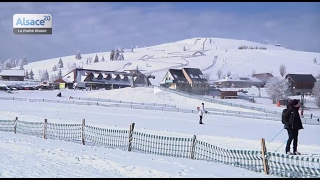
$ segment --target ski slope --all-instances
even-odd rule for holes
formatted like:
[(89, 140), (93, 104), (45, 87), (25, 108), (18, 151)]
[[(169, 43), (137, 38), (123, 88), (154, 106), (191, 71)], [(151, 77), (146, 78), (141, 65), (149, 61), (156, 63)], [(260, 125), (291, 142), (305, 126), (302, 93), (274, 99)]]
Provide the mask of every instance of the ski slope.
[[(130, 152), (114, 149), (91, 146), (84, 146), (77, 143), (63, 142), (55, 140), (38, 138), (16, 134), (12, 132), (0, 132), (0, 177), (272, 177), (233, 167), (209, 162), (175, 158)], [(198, 115), (188, 113), (126, 108), (116, 107), (109, 107), (55, 103), (19, 101), (13, 100), (0, 100), (0, 119), (13, 120), (18, 116), (18, 120), (32, 122), (43, 122), (45, 118), (50, 123), (80, 124), (82, 119), (86, 119), (86, 124), (103, 128), (122, 129), (128, 129), (131, 123), (135, 122), (135, 131), (164, 136), (179, 137), (191, 137), (196, 134), (197, 139), (225, 149), (248, 150), (261, 150), (260, 143), (260, 138), (266, 138), (267, 151), (271, 152), (284, 153), (283, 143), (287, 140), (287, 131), (282, 131), (283, 125), (278, 121), (251, 119), (223, 116), (208, 115), (203, 118), (204, 125), (198, 124)], [(180, 99), (175, 95), (165, 92), (159, 96), (148, 88), (124, 88), (119, 90), (101, 91), (79, 91), (63, 90), (61, 99), (55, 96), (58, 91), (19, 91), (12, 94), (0, 92), (0, 97), (14, 97), (53, 99), (67, 100), (69, 96), (80, 97), (92, 97), (108, 98), (116, 100), (120, 97), (123, 99), (133, 97), (126, 101), (147, 102), (151, 99), (160, 104), (165, 104), (171, 101), (187, 108), (193, 108), (202, 102), (200, 101), (189, 102), (189, 98)], [(299, 131), (299, 143), (298, 150), (303, 153), (316, 154), (320, 153), (320, 141), (318, 137), (320, 126), (304, 124), (304, 130)], [(207, 108), (213, 104), (205, 102)], [(231, 108), (218, 105), (220, 108)]]
[[(130, 69), (139, 69), (145, 73), (151, 73), (157, 77), (150, 81), (157, 86), (160, 82), (169, 68), (179, 68), (186, 67), (199, 68), (212, 79), (217, 79), (216, 71), (220, 69), (224, 75), (229, 71), (233, 74), (237, 74), (243, 76), (251, 75), (254, 70), (257, 73), (271, 73), (276, 76), (280, 76), (279, 71), (279, 65), (284, 64), (287, 68), (287, 73), (311, 73), (317, 76), (320, 72), (320, 64), (313, 63), (313, 58), (320, 59), (320, 53), (296, 51), (272, 45), (268, 45), (242, 40), (215, 38), (192, 38), (175, 42), (142, 48), (135, 48), (132, 53), (130, 49), (126, 49), (124, 54), (125, 60), (121, 61), (109, 61), (110, 52), (94, 52), (91, 54), (82, 54), (82, 60), (75, 60), (75, 54), (65, 57), (58, 57), (51, 59), (30, 63), (24, 66), (24, 69), (28, 70), (32, 69), (36, 78), (39, 76), (38, 71), (48, 69), (49, 75), (58, 73), (58, 71), (52, 71), (53, 66), (57, 64), (60, 58), (62, 58), (64, 65), (62, 69), (62, 74), (68, 73), (72, 64), (75, 63), (79, 66), (89, 69), (114, 70), (120, 71)], [(96, 54), (101, 59), (104, 55), (105, 62), (90, 63), (86, 64), (87, 58), (94, 58)], [(238, 50), (239, 46), (263, 47), (268, 50), (252, 49), (248, 49)]]

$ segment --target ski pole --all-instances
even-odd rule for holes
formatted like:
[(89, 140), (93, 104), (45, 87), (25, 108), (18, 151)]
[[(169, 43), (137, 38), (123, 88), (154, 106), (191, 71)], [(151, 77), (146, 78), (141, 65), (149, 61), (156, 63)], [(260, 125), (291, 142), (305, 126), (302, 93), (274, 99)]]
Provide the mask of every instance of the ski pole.
[(274, 136), (273, 139), (269, 141), (267, 145), (269, 145), (281, 132), (285, 129), (282, 129), (279, 133)]
[(277, 152), (286, 142), (285, 140), (284, 142), (278, 149), (277, 148), (275, 152)]

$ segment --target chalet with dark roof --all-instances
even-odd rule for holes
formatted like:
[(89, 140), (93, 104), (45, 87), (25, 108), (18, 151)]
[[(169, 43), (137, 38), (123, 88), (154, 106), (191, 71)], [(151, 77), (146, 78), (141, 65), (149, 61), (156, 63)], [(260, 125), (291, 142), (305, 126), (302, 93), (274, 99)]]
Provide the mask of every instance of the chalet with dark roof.
[(191, 87), (188, 81), (185, 77), (182, 71), (183, 70), (175, 69), (169, 69), (165, 75), (162, 81), (161, 82), (162, 86), (164, 86), (171, 89), (175, 89), (189, 92)]
[(209, 92), (209, 88), (210, 88), (207, 80), (203, 75), (200, 69), (196, 68), (182, 68), (181, 70), (177, 69), (169, 69), (160, 84), (165, 87), (167, 87), (171, 89), (175, 89), (195, 94), (204, 94)]
[(288, 80), (289, 86), (291, 90), (294, 95), (298, 95), (303, 94), (308, 92), (311, 93), (313, 88), (316, 81), (316, 80), (312, 74), (288, 74), (284, 77)]
[[(61, 81), (65, 82), (68, 88), (73, 88), (74, 83), (78, 83), (80, 82), (85, 83), (86, 87), (92, 87), (93, 89), (97, 88), (103, 88), (110, 89), (126, 87), (132, 87), (132, 82), (136, 86), (144, 86), (151, 85), (151, 83), (148, 78), (143, 78), (147, 76), (140, 72), (135, 70), (131, 71), (108, 71), (104, 70), (88, 69), (76, 68), (62, 77)], [(134, 78), (128, 78), (132, 76)]]

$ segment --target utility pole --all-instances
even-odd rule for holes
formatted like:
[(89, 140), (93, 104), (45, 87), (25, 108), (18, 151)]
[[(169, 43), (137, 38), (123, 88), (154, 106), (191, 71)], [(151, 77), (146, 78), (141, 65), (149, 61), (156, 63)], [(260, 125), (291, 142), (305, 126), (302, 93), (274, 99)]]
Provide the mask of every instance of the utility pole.
[(301, 115), (303, 118), (304, 114), (303, 116), (304, 112), (304, 101), (305, 103), (304, 94), (304, 89), (303, 91), (302, 89), (300, 102), (301, 106)]

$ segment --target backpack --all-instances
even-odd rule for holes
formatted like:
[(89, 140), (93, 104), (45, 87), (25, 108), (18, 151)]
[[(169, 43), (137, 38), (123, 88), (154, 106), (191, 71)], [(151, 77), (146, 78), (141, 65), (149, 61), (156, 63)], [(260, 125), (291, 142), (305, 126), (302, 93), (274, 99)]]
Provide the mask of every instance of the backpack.
[(283, 110), (282, 113), (282, 124), (285, 124), (289, 121), (289, 117), (291, 116), (286, 116), (286, 112), (290, 109), (288, 109), (287, 108)]

